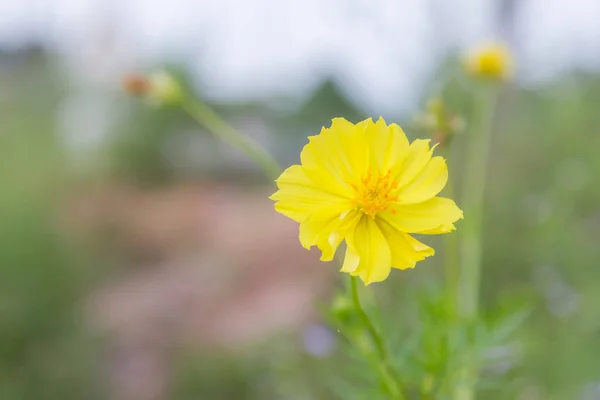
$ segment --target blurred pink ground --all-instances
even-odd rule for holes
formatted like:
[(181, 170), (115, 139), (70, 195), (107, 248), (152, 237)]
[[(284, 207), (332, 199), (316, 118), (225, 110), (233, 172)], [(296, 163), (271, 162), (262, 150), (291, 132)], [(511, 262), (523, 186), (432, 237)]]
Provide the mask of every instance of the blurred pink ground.
[(110, 228), (111, 240), (123, 246), (131, 261), (123, 273), (98, 289), (91, 297), (91, 313), (95, 329), (102, 334), (108, 334), (115, 347), (115, 357), (109, 361), (115, 385), (115, 398), (131, 400), (166, 399), (171, 348), (180, 346), (197, 346), (235, 351), (250, 343), (263, 341), (280, 332), (298, 330), (317, 317), (314, 301), (329, 292), (337, 275), (337, 266), (318, 262), (318, 250), (307, 251), (300, 246), (297, 236), (298, 225), (275, 212), (267, 190), (248, 189), (225, 184), (190, 183), (159, 190), (146, 191), (120, 186), (99, 186), (86, 190), (84, 196), (79, 196), (69, 211), (79, 228), (87, 231)]

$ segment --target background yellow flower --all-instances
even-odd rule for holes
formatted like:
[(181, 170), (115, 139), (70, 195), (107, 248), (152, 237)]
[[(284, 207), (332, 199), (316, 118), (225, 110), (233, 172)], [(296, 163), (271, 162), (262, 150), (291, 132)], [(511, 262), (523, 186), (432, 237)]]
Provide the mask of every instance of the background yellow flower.
[(431, 234), (447, 233), (455, 229), (453, 223), (462, 217), (462, 212), (452, 200), (436, 196), (446, 185), (448, 174), (446, 163), (442, 157), (431, 157), (434, 149), (429, 147), (429, 140), (416, 140), (410, 144), (401, 128), (395, 124), (387, 125), (381, 117), (375, 124), (370, 118), (355, 125), (342, 118), (335, 118), (330, 128), (323, 128), (319, 135), (311, 137), (301, 153), (301, 165), (290, 166), (276, 181), (279, 189), (270, 199), (277, 201), (274, 209), (300, 223), (299, 238), (302, 245), (308, 249), (315, 244), (322, 252), (322, 261), (331, 261), (342, 240), (346, 241), (346, 252), (342, 271), (361, 278), (366, 284), (382, 281), (388, 277), (392, 267), (400, 269), (413, 268), (416, 262), (434, 254), (434, 250), (408, 234), (414, 233)]
[(465, 66), (469, 74), (484, 78), (502, 80), (508, 79), (512, 75), (514, 66), (513, 57), (508, 46), (499, 42), (491, 42), (476, 48), (467, 55), (465, 61)]

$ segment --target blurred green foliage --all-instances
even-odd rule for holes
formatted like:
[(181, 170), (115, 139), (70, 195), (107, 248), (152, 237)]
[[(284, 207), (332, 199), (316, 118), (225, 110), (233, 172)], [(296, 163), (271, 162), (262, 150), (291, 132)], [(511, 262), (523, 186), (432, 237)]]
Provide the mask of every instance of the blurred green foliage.
[[(395, 274), (386, 283), (374, 286), (376, 296), (366, 300), (384, 307), (376, 319), (389, 339), (401, 374), (428, 396), (442, 386), (461, 354), (464, 338), (476, 341), (487, 360), (480, 388), (481, 399), (526, 398), (556, 400), (579, 398), (590, 385), (600, 383), (600, 307), (600, 256), (600, 158), (597, 153), (600, 143), (600, 77), (576, 73), (554, 83), (532, 88), (508, 88), (502, 92), (495, 126), (486, 204), (484, 265), (482, 293), (484, 320), (467, 332), (455, 330), (448, 318), (443, 292), (442, 251), (413, 271)], [(5, 65), (0, 72), (2, 130), (0, 134), (0, 303), (3, 309), (0, 330), (0, 399), (104, 398), (98, 388), (103, 376), (97, 367), (103, 363), (80, 318), (81, 301), (89, 287), (91, 261), (62, 236), (56, 226), (57, 201), (61, 193), (65, 165), (56, 130), (57, 103), (65, 91), (59, 78), (38, 53), (16, 65)], [(281, 336), (237, 358), (209, 356), (200, 350), (197, 355), (182, 357), (174, 373), (173, 399), (211, 398), (254, 399), (371, 399), (381, 395), (371, 367), (362, 363), (335, 324), (352, 324), (351, 317), (338, 315), (329, 322), (338, 344), (328, 356), (316, 358), (306, 353), (298, 335)], [(169, 137), (187, 130), (208, 136), (177, 109), (156, 110), (129, 103), (125, 117), (111, 135), (107, 147), (111, 179), (129, 181), (141, 185), (167, 184), (182, 178), (165, 155), (164, 146)], [(307, 135), (313, 134), (333, 116), (342, 115), (356, 122), (366, 116), (329, 81), (306, 101), (281, 112), (266, 103), (216, 106), (227, 118), (252, 115), (269, 127), (269, 139), (286, 165), (295, 162)], [(468, 118), (469, 100), (465, 83), (455, 79), (442, 93), (451, 110)], [(223, 178), (219, 156), (194, 173)], [(459, 173), (460, 156), (452, 164), (451, 174)], [(206, 144), (213, 153), (218, 147), (208, 139)], [(430, 239), (437, 250), (442, 247), (438, 239)], [(357, 392), (367, 384), (373, 393)], [(410, 127), (410, 115), (400, 125)]]
[(96, 358), (94, 340), (84, 326), (83, 303), (89, 287), (89, 266), (83, 253), (61, 230), (60, 197), (63, 193), (64, 161), (56, 133), (56, 102), (60, 95), (51, 72), (34, 52), (24, 68), (15, 68), (0, 77), (0, 84), (9, 100), (2, 107), (2, 130), (0, 134), (0, 306), (0, 398), (9, 400), (60, 399), (72, 398), (83, 399), (103, 398), (100, 383), (102, 375)]

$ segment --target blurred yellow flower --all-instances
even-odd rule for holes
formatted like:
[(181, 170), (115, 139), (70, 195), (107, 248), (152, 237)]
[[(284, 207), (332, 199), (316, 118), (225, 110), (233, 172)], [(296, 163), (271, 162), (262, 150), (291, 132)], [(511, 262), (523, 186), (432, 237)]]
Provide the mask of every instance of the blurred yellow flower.
[(497, 80), (503, 80), (507, 79), (512, 75), (514, 63), (512, 55), (509, 48), (505, 45), (498, 42), (483, 45), (471, 51), (466, 57), (465, 64), (468, 73), (474, 76)]
[(416, 140), (410, 143), (402, 129), (396, 124), (389, 125), (381, 118), (375, 123), (370, 118), (355, 125), (342, 118), (335, 118), (330, 128), (323, 128), (319, 135), (309, 137), (309, 142), (301, 151), (301, 165), (294, 165), (285, 170), (276, 181), (279, 190), (269, 198), (276, 201), (275, 210), (300, 223), (299, 236), (301, 244), (308, 249), (315, 244), (321, 251), (323, 261), (331, 261), (340, 243), (345, 239), (346, 245), (345, 259), (341, 271), (361, 278), (366, 284), (386, 280), (392, 268), (402, 269), (413, 268), (416, 262), (434, 254), (433, 249), (408, 234), (438, 234), (447, 233), (455, 229), (453, 223), (464, 216), (453, 200), (436, 196), (446, 185), (448, 174), (446, 163), (441, 156), (432, 157), (433, 148), (429, 146), (430, 140)]

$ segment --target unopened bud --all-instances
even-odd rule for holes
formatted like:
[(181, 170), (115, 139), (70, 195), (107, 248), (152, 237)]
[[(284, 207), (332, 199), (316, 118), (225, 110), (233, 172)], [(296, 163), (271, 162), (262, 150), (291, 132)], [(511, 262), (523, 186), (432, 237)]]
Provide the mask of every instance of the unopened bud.
[(158, 72), (151, 75), (149, 79), (150, 85), (150, 89), (148, 93), (148, 99), (153, 102), (159, 105), (175, 104), (181, 102), (183, 94), (182, 89), (178, 82), (169, 74), (165, 72)]
[(460, 116), (449, 113), (445, 104), (441, 98), (435, 97), (428, 101), (424, 112), (415, 117), (415, 122), (417, 129), (425, 132), (437, 142), (441, 145), (447, 145), (452, 138), (463, 130), (464, 126), (464, 121)]
[(138, 74), (130, 74), (123, 79), (122, 86), (124, 91), (132, 95), (141, 97), (156, 105), (160, 106), (179, 103), (182, 100), (183, 92), (178, 82), (170, 75), (164, 72), (157, 72), (148, 77)]
[(130, 74), (125, 77), (122, 82), (122, 87), (125, 92), (132, 95), (141, 97), (146, 96), (150, 88), (150, 84), (146, 77), (142, 75), (138, 74)]

